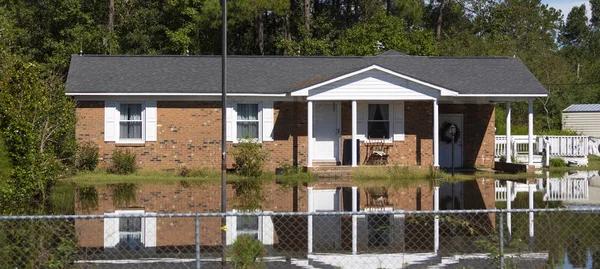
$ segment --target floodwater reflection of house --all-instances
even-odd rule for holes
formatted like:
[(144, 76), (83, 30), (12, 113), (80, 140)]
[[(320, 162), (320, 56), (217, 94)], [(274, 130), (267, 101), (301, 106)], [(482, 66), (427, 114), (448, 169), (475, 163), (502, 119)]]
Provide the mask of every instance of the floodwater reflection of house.
[[(92, 253), (100, 253), (104, 250), (135, 250), (151, 248), (162, 251), (189, 249), (193, 252), (195, 241), (195, 227), (194, 218), (175, 217), (171, 218), (112, 218), (117, 215), (185, 213), (220, 213), (220, 184), (193, 185), (186, 187), (176, 184), (142, 184), (133, 189), (134, 195), (127, 201), (117, 195), (114, 185), (96, 185), (99, 196), (97, 209), (85, 209), (80, 206), (76, 209), (76, 214), (103, 214), (111, 218), (86, 220), (76, 220), (78, 244)], [(276, 184), (264, 184), (262, 188), (263, 198), (259, 212), (307, 212), (311, 207), (318, 212), (329, 212), (352, 211), (352, 186), (315, 185), (310, 188), (305, 187), (285, 188)], [(239, 235), (248, 234), (260, 240), (273, 251), (306, 251), (308, 242), (307, 237), (307, 216), (269, 216), (237, 217), (227, 217), (227, 244), (232, 244)], [(405, 242), (431, 241), (432, 231), (422, 233), (409, 229), (424, 229), (407, 223), (407, 218), (402, 214), (378, 214), (358, 217), (358, 251), (404, 251), (410, 248)], [(402, 210), (433, 210), (433, 192), (429, 184), (407, 188), (361, 187), (356, 190), (358, 211), (379, 212)], [(349, 251), (352, 245), (352, 218), (348, 216), (315, 216), (313, 220), (313, 245), (316, 251)], [(455, 184), (455, 199), (460, 200), (460, 209), (494, 209), (494, 185), (492, 181), (479, 179)], [(203, 249), (217, 249), (221, 244), (220, 217), (200, 218), (200, 241)], [(236, 199), (234, 188), (228, 189), (228, 211), (235, 212)], [(485, 221), (490, 228), (494, 222), (494, 216), (490, 214)], [(451, 189), (451, 184), (443, 184), (441, 190)], [(418, 234), (427, 238), (415, 238)], [(313, 200), (313, 206), (309, 205), (309, 200)]]

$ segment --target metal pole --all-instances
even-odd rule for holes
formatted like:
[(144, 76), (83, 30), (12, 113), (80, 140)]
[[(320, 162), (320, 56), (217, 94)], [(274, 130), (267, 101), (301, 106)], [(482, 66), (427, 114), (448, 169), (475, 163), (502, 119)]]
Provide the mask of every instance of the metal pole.
[[(307, 216), (307, 222), (307, 245), (308, 249), (307, 250), (308, 254), (312, 254), (313, 250), (313, 218), (312, 214)], [(307, 187), (308, 203), (308, 212), (312, 213), (313, 211), (314, 213), (314, 203), (313, 199), (314, 199), (313, 187)]]
[[(434, 218), (434, 251), (436, 255), (438, 255), (439, 249), (439, 242), (440, 238), (439, 231), (439, 216), (437, 213)], [(439, 186), (435, 186), (434, 189), (434, 211), (439, 211)]]
[(453, 133), (452, 136), (452, 140), (451, 153), (452, 157), (451, 155), (452, 169), (452, 177), (454, 177), (455, 172), (454, 155), (454, 142), (455, 144), (454, 139), (455, 135)]
[(506, 193), (507, 205), (507, 221), (506, 219), (508, 232), (509, 237), (512, 236), (512, 212), (511, 214), (512, 206), (512, 196), (513, 182), (511, 181), (507, 181), (506, 183), (507, 195)]
[[(222, 120), (222, 135), (221, 140), (222, 152), (221, 175), (221, 213), (227, 213), (226, 198), (226, 172), (227, 168), (226, 147), (226, 123), (227, 115), (226, 111), (227, 105), (227, 90), (226, 86), (227, 64), (227, 0), (221, 0), (222, 14)], [(223, 214), (221, 221), (222, 260), (221, 263), (223, 267), (227, 265), (226, 255), (227, 257), (226, 244), (226, 218)]]
[(195, 227), (196, 245), (196, 268), (199, 269), (201, 268), (200, 261), (200, 234), (199, 221), (199, 217), (197, 214), (195, 217)]
[[(355, 255), (357, 254), (357, 217), (356, 215), (352, 215), (352, 254)], [(357, 191), (358, 187), (354, 186), (352, 188), (352, 212), (358, 212), (358, 193)]]
[(500, 221), (499, 222), (499, 252), (500, 264), (500, 268), (504, 269), (504, 236), (503, 229), (504, 229), (503, 225), (504, 221), (503, 218), (503, 214), (501, 211), (499, 214)]
[[(532, 250), (533, 252), (534, 244), (534, 215), (533, 211), (529, 211), (529, 240), (530, 250)], [(529, 209), (534, 209), (534, 193), (533, 184), (528, 184), (529, 197)]]

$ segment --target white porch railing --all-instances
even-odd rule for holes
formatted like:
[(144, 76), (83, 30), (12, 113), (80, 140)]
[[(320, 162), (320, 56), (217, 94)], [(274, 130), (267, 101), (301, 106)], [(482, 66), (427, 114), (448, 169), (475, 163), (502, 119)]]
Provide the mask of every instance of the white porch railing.
[[(534, 136), (533, 150), (534, 154), (541, 154), (547, 143), (549, 144), (549, 157), (586, 157), (589, 153), (589, 136)], [(510, 140), (513, 140), (509, 143), (505, 135), (497, 135), (495, 138), (495, 156), (497, 159), (506, 154), (506, 147), (511, 146), (513, 157), (516, 160), (519, 155), (526, 156), (529, 148), (528, 139), (528, 135), (513, 135)]]
[[(545, 201), (562, 201), (589, 200), (589, 180), (586, 178), (555, 178), (539, 179), (535, 187), (535, 192), (541, 192), (544, 194), (543, 199)], [(525, 193), (528, 192), (528, 185), (524, 183), (520, 183), (514, 182), (511, 189), (509, 191), (506, 183), (496, 179), (495, 184), (495, 201), (507, 201), (509, 196), (513, 202), (515, 200), (517, 193), (521, 192)]]
[(546, 180), (546, 188), (544, 194), (544, 200), (547, 201), (579, 200), (589, 200), (589, 192), (588, 188), (589, 184), (588, 179), (569, 179), (551, 178)]
[(588, 155), (588, 150), (589, 136), (544, 136), (544, 140), (548, 142), (550, 147), (549, 155), (559, 157), (582, 157)]

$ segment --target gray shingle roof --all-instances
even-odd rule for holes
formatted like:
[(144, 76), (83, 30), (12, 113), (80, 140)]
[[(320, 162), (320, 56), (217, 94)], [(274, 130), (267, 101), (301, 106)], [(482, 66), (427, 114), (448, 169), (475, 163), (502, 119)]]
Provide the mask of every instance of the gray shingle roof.
[(562, 111), (564, 112), (600, 112), (600, 104), (573, 104)]
[[(229, 56), (228, 61), (228, 92), (237, 93), (281, 94), (290, 92), (373, 65), (377, 65), (420, 80), (464, 94), (548, 94), (544, 88), (519, 59), (504, 57), (470, 57), (466, 58), (410, 56), (392, 52), (378, 56), (364, 57), (294, 57), (272, 56)], [(83, 93), (221, 93), (221, 56), (106, 56), (72, 55), (66, 87), (67, 92), (72, 94)]]

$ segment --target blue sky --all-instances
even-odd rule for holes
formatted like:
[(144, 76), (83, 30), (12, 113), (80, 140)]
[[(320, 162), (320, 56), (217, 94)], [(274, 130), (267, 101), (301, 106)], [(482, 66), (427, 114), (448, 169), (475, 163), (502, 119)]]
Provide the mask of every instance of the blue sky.
[(574, 6), (579, 6), (583, 4), (586, 4), (586, 8), (588, 17), (589, 20), (590, 14), (590, 10), (589, 1), (587, 0), (542, 0), (543, 3), (555, 8), (556, 9), (561, 9), (565, 19), (565, 21), (568, 14)]

